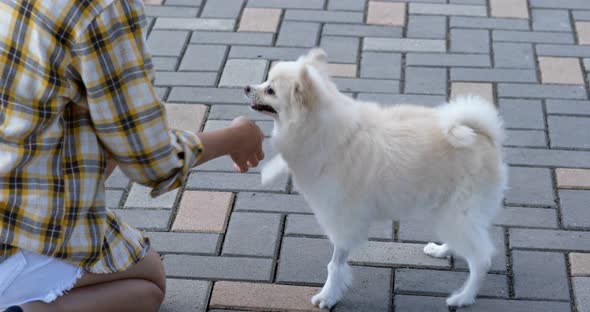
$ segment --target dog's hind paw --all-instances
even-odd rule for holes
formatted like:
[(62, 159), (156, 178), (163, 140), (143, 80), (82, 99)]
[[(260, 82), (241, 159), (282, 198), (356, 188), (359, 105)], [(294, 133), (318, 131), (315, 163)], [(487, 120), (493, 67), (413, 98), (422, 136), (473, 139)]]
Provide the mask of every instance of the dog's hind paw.
[(337, 298), (333, 298), (323, 292), (320, 292), (312, 297), (311, 302), (314, 306), (318, 306), (321, 309), (330, 309), (340, 300)]
[(458, 293), (460, 294), (454, 294), (447, 298), (446, 301), (447, 306), (460, 307), (467, 306), (473, 304), (475, 301), (475, 297), (466, 295), (462, 293)]

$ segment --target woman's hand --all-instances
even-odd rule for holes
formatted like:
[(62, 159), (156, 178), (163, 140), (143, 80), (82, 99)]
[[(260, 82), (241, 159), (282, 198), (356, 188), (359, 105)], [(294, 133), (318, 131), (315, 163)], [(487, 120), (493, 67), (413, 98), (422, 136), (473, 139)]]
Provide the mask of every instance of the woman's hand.
[(238, 117), (232, 121), (231, 127), (235, 128), (237, 130), (237, 134), (240, 138), (234, 150), (229, 154), (234, 162), (234, 169), (235, 169), (241, 172), (246, 172), (251, 167), (256, 167), (260, 161), (264, 158), (264, 153), (262, 147), (264, 136), (261, 130), (255, 123), (244, 117)]

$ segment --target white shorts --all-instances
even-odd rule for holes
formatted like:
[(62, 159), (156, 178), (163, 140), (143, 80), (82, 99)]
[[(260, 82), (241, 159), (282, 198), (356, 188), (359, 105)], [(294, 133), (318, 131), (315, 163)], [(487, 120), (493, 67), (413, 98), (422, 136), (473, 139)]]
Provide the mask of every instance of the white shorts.
[(0, 311), (14, 305), (20, 305), (29, 302), (36, 301), (51, 302), (74, 286), (77, 280), (82, 276), (83, 270), (78, 267), (55, 258), (37, 254), (26, 251), (19, 251), (0, 263)]

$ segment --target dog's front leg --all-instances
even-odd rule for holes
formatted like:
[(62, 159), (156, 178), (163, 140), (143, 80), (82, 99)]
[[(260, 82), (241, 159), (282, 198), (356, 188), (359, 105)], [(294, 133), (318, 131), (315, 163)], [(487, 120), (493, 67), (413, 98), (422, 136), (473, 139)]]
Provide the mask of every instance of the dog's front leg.
[(349, 253), (349, 249), (341, 247), (335, 246), (334, 247), (333, 257), (327, 267), (328, 269), (328, 277), (320, 293), (316, 294), (312, 299), (312, 304), (324, 308), (329, 309), (342, 299), (347, 289), (352, 284), (352, 274), (350, 266), (347, 264), (347, 260)]

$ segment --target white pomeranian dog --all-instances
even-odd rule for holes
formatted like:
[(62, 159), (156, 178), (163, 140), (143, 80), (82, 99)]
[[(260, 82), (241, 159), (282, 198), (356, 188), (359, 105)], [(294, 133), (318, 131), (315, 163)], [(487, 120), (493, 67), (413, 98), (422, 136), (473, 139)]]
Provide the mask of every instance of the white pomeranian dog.
[(326, 69), (326, 54), (320, 49), (314, 49), (294, 62), (280, 62), (271, 69), (268, 80), (261, 84), (246, 87), (245, 92), (251, 103), (251, 108), (274, 117), (273, 145), (280, 154), (261, 171), (265, 182), (282, 172), (289, 171), (297, 187), (303, 195), (334, 247), (333, 256), (327, 267), (328, 277), (321, 291), (312, 298), (311, 303), (322, 308), (330, 308), (342, 299), (353, 278), (347, 259), (351, 250), (367, 240), (369, 226), (374, 220), (390, 219), (403, 220), (407, 217), (419, 217), (430, 222), (442, 244), (428, 243), (423, 252), (433, 257), (442, 258), (453, 254), (467, 260), (470, 274), (463, 286), (449, 297), (446, 302), (449, 306), (465, 306), (473, 303), (490, 267), (493, 247), (488, 230), (500, 208), (507, 182), (507, 170), (501, 151), (503, 136), (502, 122), (494, 106), (478, 97), (460, 98), (435, 108), (406, 105), (384, 107), (374, 103), (357, 101), (340, 93), (334, 83), (330, 81)]

